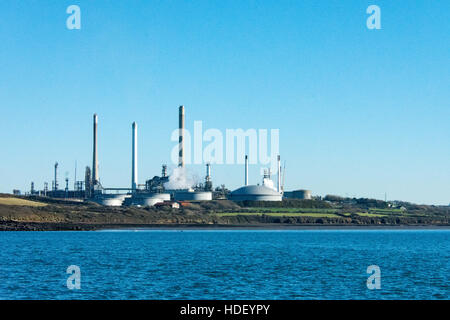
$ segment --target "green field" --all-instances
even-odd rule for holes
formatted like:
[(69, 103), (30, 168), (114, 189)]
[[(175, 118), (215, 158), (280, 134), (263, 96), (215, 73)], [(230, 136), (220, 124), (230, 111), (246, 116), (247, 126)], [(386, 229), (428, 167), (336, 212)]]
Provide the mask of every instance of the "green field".
[(228, 213), (215, 213), (213, 214), (221, 217), (230, 216), (259, 216), (264, 215), (274, 217), (304, 217), (327, 218), (335, 218), (340, 217), (337, 215), (332, 213), (328, 213), (306, 212), (302, 213), (296, 212), (291, 213), (281, 212), (272, 212), (268, 213), (260, 212), (232, 212)]
[(261, 212), (282, 213), (333, 213), (337, 211), (336, 209), (313, 208), (294, 208), (272, 207), (267, 207), (263, 208), (257, 207), (248, 207), (243, 209), (248, 210), (252, 212)]
[(382, 214), (369, 212), (357, 212), (356, 214), (360, 216), (371, 217), (384, 217), (388, 216), (386, 214)]
[(392, 214), (403, 214), (404, 212), (405, 211), (400, 209), (394, 208), (388, 208), (384, 209), (380, 208), (369, 208), (369, 212), (379, 213)]
[[(340, 216), (335, 213), (339, 213), (345, 216), (350, 216), (352, 213), (340, 213), (339, 211), (343, 209), (333, 208), (294, 208), (272, 207), (259, 208), (257, 207), (245, 207), (246, 212), (221, 213), (217, 213), (218, 216), (235, 216), (240, 215), (244, 216), (263, 215), (281, 217), (305, 217), (328, 218), (335, 218)], [(402, 213), (400, 209), (370, 209), (369, 212), (358, 212), (354, 214), (364, 217), (386, 217), (388, 213), (395, 214)]]
[(346, 212), (342, 212), (344, 213), (340, 213), (340, 214), (348, 217), (352, 215), (353, 214), (355, 214), (359, 216), (368, 217), (384, 217), (388, 216), (386, 214), (382, 214), (370, 212), (356, 212), (352, 213)]

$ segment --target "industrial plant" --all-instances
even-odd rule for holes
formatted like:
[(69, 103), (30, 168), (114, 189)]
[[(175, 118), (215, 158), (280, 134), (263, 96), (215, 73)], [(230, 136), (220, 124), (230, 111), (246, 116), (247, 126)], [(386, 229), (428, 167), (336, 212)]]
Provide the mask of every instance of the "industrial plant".
[[(101, 184), (98, 160), (98, 114), (93, 114), (93, 135), (92, 166), (85, 167), (84, 181), (77, 181), (75, 168), (75, 178), (73, 190), (69, 188), (69, 179), (65, 178), (65, 187), (61, 189), (58, 182), (58, 161), (54, 165), (54, 176), (50, 190), (46, 181), (42, 190), (36, 190), (33, 181), (31, 185), (31, 190), (27, 195), (38, 196), (76, 201), (91, 201), (106, 206), (138, 206), (142, 207), (166, 204), (176, 208), (180, 202), (203, 201), (226, 199), (238, 202), (245, 201), (281, 201), (285, 198), (311, 199), (311, 190), (284, 191), (285, 169), (281, 170), (281, 160), (279, 154), (277, 160), (277, 178), (276, 187), (271, 177), (271, 169), (265, 169), (262, 184), (249, 184), (248, 156), (245, 156), (244, 179), (244, 185), (231, 192), (225, 192), (225, 187), (213, 189), (213, 183), (211, 173), (211, 163), (206, 163), (206, 174), (203, 183), (197, 183), (193, 185), (186, 183), (186, 173), (184, 152), (185, 112), (184, 106), (180, 106), (178, 121), (178, 165), (169, 176), (167, 164), (163, 164), (161, 174), (145, 181), (145, 184), (138, 184), (138, 126), (136, 122), (132, 122), (131, 131), (132, 144), (131, 161), (131, 182), (129, 187), (106, 187)], [(20, 194), (19, 190), (14, 190), (15, 194)]]

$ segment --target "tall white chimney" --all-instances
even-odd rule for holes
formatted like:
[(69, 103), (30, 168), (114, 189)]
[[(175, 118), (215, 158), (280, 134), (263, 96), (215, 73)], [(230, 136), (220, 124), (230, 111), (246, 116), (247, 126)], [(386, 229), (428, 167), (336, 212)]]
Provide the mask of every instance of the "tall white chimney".
[(248, 157), (246, 154), (245, 159), (245, 186), (248, 186)]
[(179, 167), (184, 167), (184, 138), (185, 120), (185, 113), (184, 106), (180, 106), (179, 109)]
[(97, 130), (98, 118), (96, 112), (93, 117), (93, 156), (92, 175), (92, 179), (93, 185), (97, 185), (99, 181), (98, 163), (97, 148)]
[(277, 190), (280, 194), (281, 192), (281, 166), (280, 155), (278, 155), (277, 172), (278, 170), (277, 175)]
[(133, 122), (132, 127), (132, 189), (133, 193), (136, 192), (138, 183), (137, 174), (137, 126), (136, 122)]

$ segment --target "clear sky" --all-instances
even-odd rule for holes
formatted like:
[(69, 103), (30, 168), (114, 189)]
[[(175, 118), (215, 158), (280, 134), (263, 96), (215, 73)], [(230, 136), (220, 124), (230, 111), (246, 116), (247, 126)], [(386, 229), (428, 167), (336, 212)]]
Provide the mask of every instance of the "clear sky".
[[(129, 187), (131, 178), (131, 122), (137, 121), (139, 128), (139, 182), (159, 174), (161, 163), (169, 163), (173, 145), (169, 135), (177, 126), (177, 106), (186, 105), (186, 126), (192, 130), (194, 120), (202, 120), (204, 128), (280, 129), (280, 152), (286, 163), (286, 189), (308, 188), (316, 195), (332, 194), (383, 199), (386, 191), (388, 199), (434, 204), (450, 204), (450, 1), (362, 1), (357, 0), (321, 1), (280, 0), (126, 1), (15, 1), (0, 1), (0, 128), (1, 140), (0, 175), (0, 192), (11, 192), (15, 188), (27, 191), (32, 180), (40, 190), (46, 180), (51, 185), (54, 161), (60, 162), (60, 183), (67, 173), (72, 185), (75, 161), (78, 161), (78, 179), (84, 172), (84, 167), (91, 164), (92, 113), (99, 114), (99, 145), (100, 177), (103, 184), (110, 187)], [(243, 184), (243, 168), (239, 165), (217, 165), (212, 167), (213, 182), (233, 189)], [(68, 30), (66, 8), (73, 3), (81, 7), (81, 30)], [(368, 30), (366, 8), (374, 3), (381, 8), (381, 30)], [(259, 166), (250, 166), (250, 183), (260, 182)], [(204, 166), (192, 166), (191, 170), (203, 176)]]

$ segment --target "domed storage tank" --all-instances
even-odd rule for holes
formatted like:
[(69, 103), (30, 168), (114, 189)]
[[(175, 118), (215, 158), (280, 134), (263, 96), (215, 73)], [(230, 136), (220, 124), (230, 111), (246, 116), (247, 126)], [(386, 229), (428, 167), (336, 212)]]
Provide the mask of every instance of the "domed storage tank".
[(173, 195), (174, 199), (174, 200), (185, 201), (207, 201), (212, 200), (212, 192), (204, 191), (195, 191), (181, 190), (179, 191), (174, 191)]
[(245, 186), (235, 190), (235, 191), (231, 192), (230, 199), (234, 201), (282, 201), (282, 195), (276, 191), (272, 189), (265, 186), (253, 185)]

